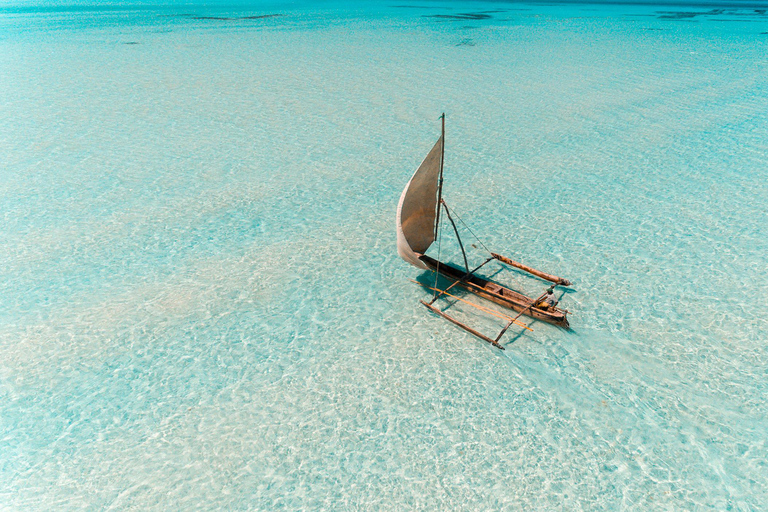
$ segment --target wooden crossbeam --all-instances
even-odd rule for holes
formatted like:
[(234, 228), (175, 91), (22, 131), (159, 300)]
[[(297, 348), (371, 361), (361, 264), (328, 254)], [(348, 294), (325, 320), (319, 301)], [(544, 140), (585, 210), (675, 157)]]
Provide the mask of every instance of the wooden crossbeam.
[(533, 330), (525, 324), (514, 319), (510, 316), (506, 315), (459, 297), (449, 293), (445, 290), (440, 290), (425, 284), (419, 282), (415, 280), (409, 280), (412, 282), (431, 290), (441, 292), (442, 294), (467, 304), (493, 316), (510, 322), (509, 326), (513, 323), (524, 328), (525, 329), (532, 332)]

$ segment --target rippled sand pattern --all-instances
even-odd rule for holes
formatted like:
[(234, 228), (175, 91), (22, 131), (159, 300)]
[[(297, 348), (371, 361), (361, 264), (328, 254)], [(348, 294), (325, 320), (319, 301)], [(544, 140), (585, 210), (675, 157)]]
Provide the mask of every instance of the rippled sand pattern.
[[(275, 4), (260, 9), (0, 10), (0, 508), (7, 510), (95, 509), (408, 510), (760, 510), (768, 504), (767, 337), (768, 106), (768, 17), (757, 9), (674, 9), (667, 7), (456, 3), (367, 6)], [(490, 248), (575, 281), (562, 303), (571, 311), (572, 332), (529, 320), (533, 332), (509, 332), (506, 352), (499, 352), (418, 306), (427, 293), (408, 279), (429, 279), (396, 257), (393, 214), (402, 187), (439, 134), (438, 114), (447, 112), (446, 199)], [(545, 283), (509, 271), (495, 277), (537, 295)], [(489, 333), (502, 326), (455, 305), (451, 310)], [(441, 252), (459, 262), (458, 248), (446, 239)], [(471, 263), (483, 261), (483, 251), (470, 249)]]

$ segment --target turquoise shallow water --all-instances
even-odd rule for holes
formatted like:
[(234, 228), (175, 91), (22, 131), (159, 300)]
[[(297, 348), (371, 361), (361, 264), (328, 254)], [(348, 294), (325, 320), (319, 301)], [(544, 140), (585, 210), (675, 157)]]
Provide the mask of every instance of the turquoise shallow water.
[[(758, 510), (768, 506), (767, 338), (768, 168), (768, 16), (756, 10), (677, 7), (406, 2), (371, 5), (274, 3), (251, 6), (118, 9), (0, 8), (0, 247), (0, 508), (9, 510), (92, 509), (419, 509)], [(562, 302), (571, 312), (572, 332), (530, 321), (533, 332), (508, 336), (507, 351), (499, 352), (419, 307), (425, 291), (408, 281), (421, 273), (396, 257), (393, 215), (401, 189), (438, 135), (441, 111), (447, 112), (446, 199), (491, 249), (576, 281)], [(535, 294), (544, 288), (541, 282), (508, 271), (496, 277)], [(455, 312), (490, 333), (501, 326), (455, 307)], [(441, 250), (459, 261), (457, 248), (446, 242)]]

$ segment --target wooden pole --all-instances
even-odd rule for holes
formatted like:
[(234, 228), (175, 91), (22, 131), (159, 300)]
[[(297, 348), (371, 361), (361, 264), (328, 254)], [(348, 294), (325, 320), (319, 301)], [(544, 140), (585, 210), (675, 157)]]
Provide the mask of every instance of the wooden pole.
[(571, 286), (572, 282), (554, 275), (537, 270), (495, 253), (491, 253), (492, 257), (510, 266), (518, 268), (536, 276), (563, 286)]
[(549, 290), (547, 290), (524, 309), (520, 311), (518, 315), (511, 320), (508, 325), (504, 327), (500, 333), (494, 341), (497, 343), (510, 326), (521, 316), (532, 307), (536, 304), (547, 294)]
[(443, 176), (445, 140), (445, 112), (440, 117), (442, 121), (441, 136), (442, 143), (441, 146), (441, 152), (439, 176), (438, 187), (437, 205), (435, 223), (435, 231), (434, 238), (437, 239), (438, 235), (439, 222), (440, 218), (440, 212), (442, 200)]
[(495, 340), (498, 344), (498, 342), (504, 334), (513, 323), (514, 320), (510, 320), (510, 321), (502, 330), (496, 338)]
[(474, 335), (483, 340), (491, 344), (495, 347), (501, 350), (505, 350), (505, 348), (493, 340), (463, 323), (432, 306), (423, 301), (420, 301), (422, 304), (433, 312), (439, 315), (458, 326)]
[(447, 205), (444, 200), (441, 200), (443, 206), (444, 206), (446, 214), (453, 228), (462, 253), (465, 264), (465, 268), (469, 276), (470, 272), (471, 273), (468, 266), (468, 262), (465, 250), (458, 231), (456, 226), (451, 216)]

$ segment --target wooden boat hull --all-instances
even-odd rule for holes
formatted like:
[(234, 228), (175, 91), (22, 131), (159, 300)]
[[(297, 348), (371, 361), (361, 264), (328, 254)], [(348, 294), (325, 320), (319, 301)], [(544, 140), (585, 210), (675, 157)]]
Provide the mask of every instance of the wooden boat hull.
[[(519, 312), (524, 311), (524, 315), (565, 328), (569, 327), (567, 312), (558, 308), (551, 310), (545, 310), (530, 306), (534, 299), (515, 291), (476, 275), (472, 275), (458, 285), (479, 296), (505, 307)], [(465, 275), (467, 271), (439, 261), (439, 273), (445, 277), (454, 281), (461, 280)], [(438, 260), (422, 254), (419, 259), (427, 265), (430, 269), (438, 271)]]

